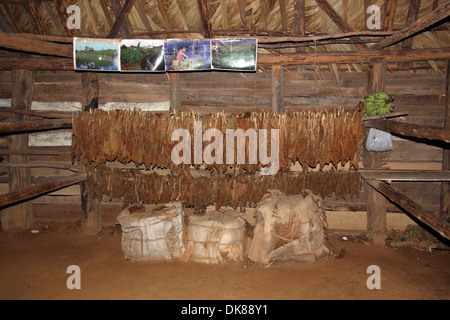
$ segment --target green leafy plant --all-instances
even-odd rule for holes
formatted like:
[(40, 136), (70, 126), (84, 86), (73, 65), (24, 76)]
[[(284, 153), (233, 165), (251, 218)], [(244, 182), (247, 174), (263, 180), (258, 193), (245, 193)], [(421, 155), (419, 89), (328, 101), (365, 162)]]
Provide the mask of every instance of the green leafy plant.
[(393, 111), (394, 105), (392, 102), (393, 98), (383, 91), (380, 91), (373, 94), (367, 96), (360, 101), (365, 103), (365, 110), (363, 116), (384, 115), (391, 113)]

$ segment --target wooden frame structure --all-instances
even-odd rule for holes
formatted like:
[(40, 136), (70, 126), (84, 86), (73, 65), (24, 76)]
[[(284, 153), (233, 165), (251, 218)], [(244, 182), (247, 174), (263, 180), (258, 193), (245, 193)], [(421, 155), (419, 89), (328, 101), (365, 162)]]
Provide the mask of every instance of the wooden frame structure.
[[(287, 66), (312, 65), (329, 66), (330, 71), (337, 64), (365, 63), (370, 65), (367, 94), (384, 89), (384, 75), (390, 64), (407, 63), (423, 66), (423, 61), (446, 60), (447, 75), (446, 92), (446, 119), (444, 128), (413, 125), (387, 120), (371, 120), (364, 123), (365, 127), (380, 129), (404, 136), (439, 140), (450, 143), (448, 100), (450, 50), (446, 48), (436, 49), (412, 49), (412, 38), (426, 30), (439, 30), (440, 26), (450, 15), (450, 3), (446, 2), (425, 16), (418, 18), (419, 1), (411, 0), (406, 25), (402, 30), (392, 30), (396, 6), (396, 0), (386, 0), (384, 31), (354, 31), (326, 0), (316, 0), (317, 5), (342, 33), (317, 35), (305, 30), (305, 0), (294, 0), (294, 13), (295, 21), (293, 31), (287, 31), (285, 2), (280, 0), (281, 30), (268, 30), (266, 1), (260, 1), (262, 28), (253, 30), (249, 25), (244, 1), (238, 1), (242, 29), (228, 29), (228, 17), (226, 12), (222, 12), (224, 29), (213, 29), (207, 0), (197, 0), (198, 13), (201, 23), (201, 29), (190, 29), (183, 14), (181, 4), (177, 1), (178, 9), (183, 16), (184, 30), (172, 28), (163, 1), (154, 2), (167, 29), (158, 31), (152, 30), (150, 17), (146, 13), (142, 0), (126, 0), (123, 7), (119, 0), (111, 0), (107, 6), (107, 1), (100, 1), (106, 24), (110, 27), (107, 38), (119, 37), (136, 38), (144, 36), (172, 35), (201, 33), (206, 39), (217, 36), (256, 37), (260, 46), (267, 49), (269, 53), (258, 54), (258, 66), (270, 68), (272, 76), (272, 110), (280, 113), (284, 112), (283, 93), (283, 71)], [(17, 133), (71, 127), (70, 115), (30, 111), (29, 107), (33, 85), (32, 72), (42, 70), (60, 71), (72, 69), (73, 61), (72, 37), (83, 35), (65, 25), (68, 17), (63, 0), (0, 0), (0, 70), (13, 70), (13, 86), (26, 84), (20, 91), (14, 91), (12, 108), (4, 108), (0, 111), (10, 113), (10, 121), (0, 123), (0, 132), (13, 136), (9, 145), (10, 163), (16, 165), (7, 168), (10, 179), (11, 193), (0, 196), (0, 206), (10, 205), (72, 184), (81, 183), (83, 215), (83, 225), (88, 232), (95, 233), (101, 229), (100, 199), (90, 199), (85, 173), (78, 173), (69, 178), (61, 177), (50, 183), (30, 187), (30, 178), (26, 171), (27, 146), (23, 144), (23, 138), (14, 138)], [(360, 171), (367, 184), (368, 231), (382, 238), (386, 230), (386, 212), (383, 196), (397, 203), (417, 217), (424, 217), (431, 214), (417, 207), (410, 199), (402, 197), (383, 182), (374, 182), (369, 173), (373, 173), (381, 167), (381, 154), (364, 151), (363, 162), (370, 171)], [(83, 73), (82, 84), (82, 106), (86, 107), (99, 100), (98, 78), (96, 73)], [(61, 23), (67, 37), (49, 35), (38, 8), (41, 2), (48, 6), (54, 6), (60, 19), (53, 19), (53, 25)], [(36, 34), (24, 34), (7, 14), (8, 8), (7, 4), (22, 5)], [(450, 156), (447, 148), (444, 152), (443, 168), (442, 187), (441, 208), (447, 208), (448, 217)], [(180, 111), (180, 73), (170, 73), (170, 111)], [(304, 52), (303, 47), (330, 44), (354, 44), (359, 50), (346, 52)], [(146, 32), (134, 33), (130, 25), (129, 14), (133, 8), (137, 8), (141, 19), (146, 28)], [(435, 219), (424, 219), (425, 223), (439, 231), (441, 235), (448, 239), (448, 223)], [(28, 226), (32, 220), (27, 212), (23, 220), (14, 222), (10, 225)], [(276, 46), (297, 49), (292, 53), (280, 53), (272, 50)], [(402, 41), (402, 50), (385, 50), (389, 47)], [(99, 31), (91, 13), (90, 21), (97, 36)], [(222, 0), (221, 4), (226, 7), (231, 0)], [(111, 15), (109, 4), (114, 11), (115, 19)], [(24, 215), (17, 212), (13, 215)]]

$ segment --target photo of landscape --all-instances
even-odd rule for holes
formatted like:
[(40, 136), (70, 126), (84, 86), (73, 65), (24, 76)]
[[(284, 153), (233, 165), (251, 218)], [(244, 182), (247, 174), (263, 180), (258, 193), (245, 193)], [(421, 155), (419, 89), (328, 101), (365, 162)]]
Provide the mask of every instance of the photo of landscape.
[(215, 39), (211, 40), (212, 56), (212, 69), (228, 70), (256, 71), (257, 51), (257, 39)]
[(171, 39), (165, 41), (164, 46), (166, 69), (169, 71), (182, 71), (205, 70), (211, 69), (211, 40), (185, 39)]
[(120, 40), (98, 39), (90, 39), (74, 38), (74, 66), (75, 70), (109, 71), (120, 71), (120, 61), (119, 57), (120, 53)]
[(150, 72), (158, 72), (165, 71), (164, 54), (164, 40), (130, 39), (128, 40), (122, 40), (121, 42), (120, 57), (121, 71)]

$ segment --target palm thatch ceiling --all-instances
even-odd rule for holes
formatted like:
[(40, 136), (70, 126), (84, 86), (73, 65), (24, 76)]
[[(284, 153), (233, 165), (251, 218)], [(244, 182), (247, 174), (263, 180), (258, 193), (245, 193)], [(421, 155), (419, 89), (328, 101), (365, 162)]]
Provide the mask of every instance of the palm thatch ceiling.
[[(449, 0), (0, 0), (0, 30), (4, 33), (32, 34), (51, 41), (58, 37), (143, 38), (161, 39), (174, 38), (258, 37), (259, 49), (264, 53), (321, 52), (341, 52), (387, 48), (391, 50), (448, 48), (450, 43)], [(380, 9), (380, 30), (369, 30), (366, 22), (372, 14), (366, 12), (369, 5), (377, 5)], [(66, 23), (73, 13), (68, 8), (75, 5), (80, 9), (80, 29), (69, 29)], [(420, 30), (410, 27), (423, 20), (427, 20)], [(436, 63), (430, 60), (429, 65), (436, 72), (439, 68)], [(429, 19), (438, 10), (441, 9), (439, 19)], [(395, 36), (407, 29), (411, 29), (396, 41)], [(355, 63), (355, 71), (360, 71)]]

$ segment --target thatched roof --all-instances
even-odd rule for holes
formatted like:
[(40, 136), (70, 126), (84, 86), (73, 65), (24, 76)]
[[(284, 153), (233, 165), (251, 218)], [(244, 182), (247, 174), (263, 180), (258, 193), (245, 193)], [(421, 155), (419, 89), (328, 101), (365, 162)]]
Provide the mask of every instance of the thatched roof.
[[(448, 0), (296, 0), (52, 0), (0, 0), (0, 31), (11, 33), (24, 33), (51, 36), (63, 36), (166, 39), (172, 38), (233, 37), (257, 37), (271, 41), (260, 41), (260, 50), (271, 53), (303, 51), (308, 52), (352, 51), (370, 48), (374, 44), (393, 32), (406, 28), (417, 20), (428, 15), (438, 8), (446, 5)], [(390, 49), (424, 49), (449, 47), (450, 37), (448, 16), (426, 30), (406, 39), (390, 46)], [(373, 4), (380, 6), (381, 28), (376, 35), (367, 35), (366, 21), (370, 15), (366, 13), (367, 6)], [(276, 41), (281, 37), (301, 37), (327, 35), (360, 31), (360, 36), (339, 37), (321, 41)], [(80, 8), (81, 20), (80, 29), (69, 30), (64, 24), (71, 12), (67, 13), (67, 8), (73, 4)], [(436, 71), (436, 66), (433, 62), (429, 65)], [(353, 69), (360, 70), (356, 65)], [(380, 31), (388, 32), (383, 35)]]

